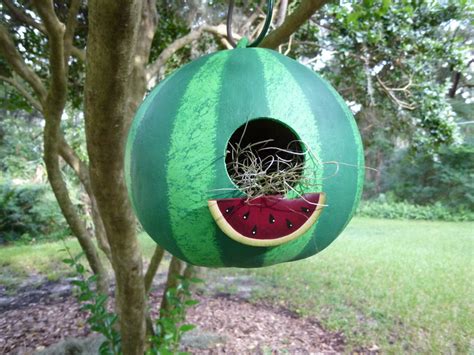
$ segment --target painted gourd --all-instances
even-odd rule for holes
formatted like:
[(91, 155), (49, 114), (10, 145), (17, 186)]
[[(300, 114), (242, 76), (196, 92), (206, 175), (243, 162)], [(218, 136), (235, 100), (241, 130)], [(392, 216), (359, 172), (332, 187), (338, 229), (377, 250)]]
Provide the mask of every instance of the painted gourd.
[[(134, 210), (145, 231), (160, 245), (175, 256), (194, 265), (213, 267), (258, 267), (307, 258), (326, 248), (343, 230), (355, 212), (360, 198), (364, 176), (363, 148), (355, 120), (343, 100), (329, 84), (311, 70), (295, 61), (272, 50), (257, 48), (236, 48), (202, 57), (182, 67), (153, 89), (140, 107), (132, 124), (127, 142), (125, 162), (125, 177)], [(281, 142), (299, 139), (316, 159), (305, 159), (301, 178), (310, 175), (318, 180), (316, 191), (304, 191), (305, 196), (265, 196), (250, 200), (235, 185), (226, 166), (226, 154), (231, 140), (242, 135), (242, 128), (248, 131), (248, 141), (263, 139), (274, 133)], [(324, 204), (326, 208), (310, 208)]]

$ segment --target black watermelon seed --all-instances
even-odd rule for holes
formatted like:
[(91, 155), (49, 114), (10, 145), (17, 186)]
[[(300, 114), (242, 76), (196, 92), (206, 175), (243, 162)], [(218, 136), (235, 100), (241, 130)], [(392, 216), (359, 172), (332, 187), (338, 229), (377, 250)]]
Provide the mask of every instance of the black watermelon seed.
[(257, 226), (254, 226), (252, 230), (252, 235), (256, 235), (257, 231)]
[(229, 207), (226, 209), (225, 210), (226, 213), (231, 213), (233, 211), (234, 207), (235, 206), (230, 206), (232, 207)]
[(249, 212), (247, 212), (247, 213), (243, 215), (243, 219), (246, 220), (247, 220), (249, 216)]
[(287, 219), (286, 220), (287, 226), (288, 228), (292, 228), (293, 226), (292, 222)]
[(269, 223), (271, 224), (275, 223), (275, 219), (271, 213), (269, 216)]
[(301, 207), (301, 210), (306, 213), (308, 213), (310, 211), (309, 208), (305, 207)]

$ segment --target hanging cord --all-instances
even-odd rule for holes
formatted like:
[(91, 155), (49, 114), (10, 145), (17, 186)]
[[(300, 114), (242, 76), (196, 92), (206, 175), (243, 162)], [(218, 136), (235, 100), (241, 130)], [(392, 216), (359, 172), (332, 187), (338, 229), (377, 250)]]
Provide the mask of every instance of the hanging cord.
[[(267, 0), (267, 10), (265, 22), (262, 30), (258, 37), (251, 43), (246, 47), (257, 47), (266, 35), (270, 26), (272, 18), (273, 12), (273, 0)], [(234, 6), (234, 0), (230, 0), (229, 3), (228, 13), (227, 20), (227, 39), (234, 49), (237, 45), (232, 35), (232, 17)]]

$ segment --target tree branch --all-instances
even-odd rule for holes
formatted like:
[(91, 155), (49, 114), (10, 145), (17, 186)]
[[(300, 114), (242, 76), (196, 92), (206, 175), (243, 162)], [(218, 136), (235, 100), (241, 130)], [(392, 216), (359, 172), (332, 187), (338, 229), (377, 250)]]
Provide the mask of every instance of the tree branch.
[[(226, 37), (226, 30), (224, 25), (212, 26), (205, 25), (190, 32), (184, 36), (177, 39), (161, 52), (157, 59), (153, 63), (149, 64), (146, 70), (146, 81), (148, 82), (154, 77), (159, 74), (160, 69), (161, 69), (171, 57), (173, 55), (179, 50), (187, 45), (200, 38), (203, 32), (211, 33), (222, 37)], [(239, 39), (241, 36), (235, 34), (235, 38)]]
[(42, 111), (42, 107), (40, 102), (33, 97), (23, 85), (12, 77), (8, 77), (0, 76), (0, 80), (6, 82), (16, 89), (31, 105), (34, 108), (40, 112)]
[(68, 16), (66, 24), (66, 28), (64, 36), (64, 56), (66, 61), (72, 52), (74, 35), (77, 24), (77, 15), (79, 11), (81, 3), (81, 0), (72, 0), (69, 7)]
[(78, 59), (83, 62), (87, 61), (86, 60), (86, 53), (84, 49), (81, 49), (74, 46), (72, 46), (71, 49), (71, 54)]
[(288, 0), (281, 0), (278, 12), (277, 22), (275, 24), (276, 27), (280, 27), (283, 23), (286, 17), (287, 10), (288, 4)]
[(16, 48), (14, 43), (8, 31), (4, 26), (0, 24), (0, 52), (10, 65), (15, 72), (24, 80), (30, 84), (38, 97), (41, 103), (45, 100), (47, 93), (45, 86), (40, 78), (24, 61), (21, 55)]
[(65, 25), (59, 21), (55, 13), (53, 2), (52, 0), (45, 1), (41, 0), (34, 0), (35, 7), (45, 26), (50, 47), (50, 55), (49, 53), (51, 79), (50, 86), (50, 90), (48, 94), (49, 106), (54, 105), (56, 109), (63, 109), (66, 101), (67, 79), (67, 65), (64, 60), (65, 47), (64, 43)]
[(319, 9), (330, 0), (302, 0), (300, 5), (289, 15), (280, 27), (269, 33), (264, 39), (260, 45), (260, 47), (276, 49), (281, 44), (287, 42), (292, 33), (293, 33)]
[(158, 269), (163, 257), (164, 253), (164, 249), (157, 245), (154, 252), (144, 278), (145, 286), (145, 291), (147, 295), (150, 291), (154, 277)]
[(168, 271), (168, 275), (165, 287), (162, 298), (160, 309), (160, 315), (164, 310), (168, 311), (170, 306), (166, 296), (168, 292), (171, 288), (176, 288), (178, 284), (178, 278), (181, 274), (182, 262), (181, 260), (174, 256), (173, 256), (171, 260), (170, 265)]
[(370, 56), (368, 52), (367, 48), (364, 47), (363, 51), (365, 55), (362, 59), (364, 63), (364, 72), (366, 77), (367, 87), (367, 92), (369, 99), (369, 106), (375, 106), (374, 91), (374, 89), (372, 79), (372, 75), (370, 65)]
[(55, 13), (53, 1), (35, 0), (34, 4), (43, 22), (47, 33), (50, 52), (49, 53), (50, 83), (48, 92), (42, 104), (45, 121), (44, 134), (44, 159), (50, 184), (63, 214), (85, 253), (92, 270), (98, 277), (98, 288), (101, 293), (108, 293), (107, 273), (88, 232), (75, 207), (70, 198), (68, 189), (63, 177), (59, 164), (60, 142), (64, 153), (68, 152), (63, 150), (67, 146), (60, 132), (60, 124), (67, 98), (67, 64), (64, 58), (64, 40), (65, 26), (60, 22)]
[[(11, 0), (3, 0), (3, 2), (7, 8), (11, 16), (15, 18), (18, 21), (26, 25), (36, 29), (42, 33), (47, 35), (46, 29), (43, 24), (38, 22), (28, 14), (17, 7), (15, 5)], [(84, 62), (85, 60), (85, 55), (84, 50), (76, 47), (72, 46), (70, 53), (78, 59)], [(73, 8), (73, 4), (71, 4), (70, 13)], [(80, 1), (77, 1), (79, 4), (80, 6)]]
[(91, 213), (95, 231), (95, 235), (100, 249), (104, 252), (109, 261), (111, 261), (111, 253), (110, 246), (107, 240), (105, 229), (103, 223), (91, 186), (89, 173), (89, 169), (86, 163), (82, 161), (71, 146), (66, 141), (63, 135), (59, 134), (59, 154), (64, 160), (73, 170), (78, 177), (84, 188), (89, 198), (91, 205)]
[(16, 19), (24, 24), (32, 27), (38, 30), (43, 33), (46, 33), (46, 30), (43, 24), (39, 23), (29, 15), (25, 12), (15, 6), (12, 1), (8, 0), (3, 0), (4, 5), (8, 8), (10, 14)]
[(176, 40), (161, 52), (157, 59), (147, 67), (146, 72), (146, 81), (148, 82), (151, 78), (156, 76), (159, 72), (162, 66), (168, 61), (170, 57), (180, 49), (184, 47), (200, 37), (202, 33), (202, 28), (192, 31), (186, 35)]
[(402, 100), (397, 97), (394, 93), (394, 91), (408, 91), (408, 89), (411, 85), (411, 79), (409, 82), (405, 87), (401, 88), (391, 88), (386, 85), (379, 77), (380, 76), (376, 76), (376, 78), (379, 84), (382, 88), (394, 102), (402, 108), (405, 109), (410, 110), (414, 110), (417, 106), (413, 103), (409, 103)]

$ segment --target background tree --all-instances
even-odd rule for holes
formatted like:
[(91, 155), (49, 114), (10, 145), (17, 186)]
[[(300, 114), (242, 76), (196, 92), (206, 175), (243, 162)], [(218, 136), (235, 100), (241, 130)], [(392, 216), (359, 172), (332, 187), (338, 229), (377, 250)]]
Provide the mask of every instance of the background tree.
[[(472, 59), (472, 50), (469, 43), (473, 5), (466, 1), (409, 1), (365, 0), (345, 3), (341, 6), (334, 4), (328, 5), (325, 11), (319, 12), (295, 34), (289, 54), (301, 58), (331, 81), (354, 110), (363, 137), (366, 154), (366, 165), (378, 170), (367, 170), (366, 194), (375, 195), (381, 191), (384, 166), (390, 159), (394, 150), (398, 148), (409, 147), (412, 151), (425, 152), (432, 156), (439, 147), (461, 142), (457, 124), (460, 120), (453, 109), (452, 100), (457, 77), (465, 85)], [(465, 111), (472, 116), (472, 106)]]

